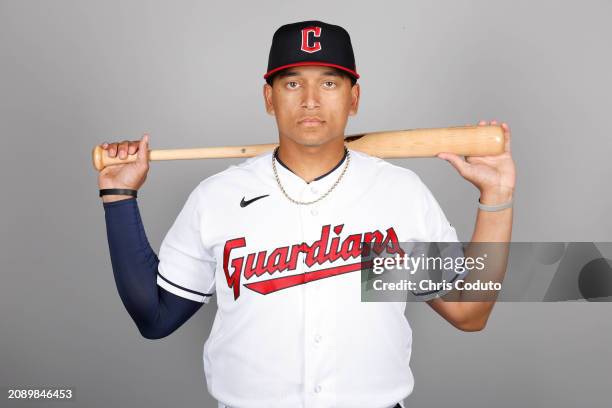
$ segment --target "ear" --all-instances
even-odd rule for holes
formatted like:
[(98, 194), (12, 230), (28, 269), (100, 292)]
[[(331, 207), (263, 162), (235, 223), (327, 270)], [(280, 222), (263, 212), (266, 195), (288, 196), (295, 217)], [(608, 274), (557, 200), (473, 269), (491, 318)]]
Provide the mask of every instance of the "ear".
[(351, 103), (349, 112), (349, 116), (353, 116), (357, 114), (359, 106), (360, 96), (360, 87), (359, 83), (357, 83), (351, 87)]
[(275, 115), (273, 103), (272, 104), (273, 96), (273, 88), (267, 83), (265, 83), (263, 87), (263, 92), (265, 107), (267, 113), (273, 116)]

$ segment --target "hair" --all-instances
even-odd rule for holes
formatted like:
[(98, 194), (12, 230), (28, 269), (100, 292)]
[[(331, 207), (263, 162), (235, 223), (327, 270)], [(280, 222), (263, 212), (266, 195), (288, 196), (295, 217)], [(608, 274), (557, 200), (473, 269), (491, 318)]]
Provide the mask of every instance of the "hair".
[[(337, 68), (333, 68), (343, 77), (349, 78), (351, 82), (351, 86), (355, 85), (357, 81), (357, 79), (350, 75), (345, 71), (341, 70)], [(272, 86), (274, 79), (282, 70), (280, 71), (275, 73), (267, 78), (266, 79), (266, 83), (271, 86)]]

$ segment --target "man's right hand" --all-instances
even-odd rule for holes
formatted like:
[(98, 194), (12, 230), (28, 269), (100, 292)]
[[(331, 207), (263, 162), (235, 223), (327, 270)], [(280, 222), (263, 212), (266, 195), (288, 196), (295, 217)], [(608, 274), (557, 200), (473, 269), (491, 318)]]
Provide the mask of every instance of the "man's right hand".
[[(105, 143), (101, 145), (108, 157), (117, 157), (121, 159), (126, 159), (128, 155), (137, 153), (137, 160), (131, 163), (111, 165), (106, 167), (99, 172), (98, 181), (99, 189), (104, 189), (117, 188), (138, 190), (145, 182), (149, 168), (148, 157), (148, 134), (144, 134), (140, 141), (127, 141), (111, 143)], [(102, 198), (103, 202), (111, 202), (132, 197), (128, 195), (104, 195)]]

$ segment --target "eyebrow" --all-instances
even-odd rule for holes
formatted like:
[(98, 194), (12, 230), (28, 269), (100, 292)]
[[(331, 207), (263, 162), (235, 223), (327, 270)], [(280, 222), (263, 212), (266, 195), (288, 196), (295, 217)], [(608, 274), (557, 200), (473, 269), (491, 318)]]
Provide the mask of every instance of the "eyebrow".
[[(282, 78), (292, 76), (300, 76), (299, 72), (292, 70), (288, 69), (290, 70), (285, 70), (279, 73), (277, 77)], [(331, 70), (327, 70), (322, 73), (322, 76), (330, 76), (341, 77), (341, 75), (338, 71), (330, 69)]]

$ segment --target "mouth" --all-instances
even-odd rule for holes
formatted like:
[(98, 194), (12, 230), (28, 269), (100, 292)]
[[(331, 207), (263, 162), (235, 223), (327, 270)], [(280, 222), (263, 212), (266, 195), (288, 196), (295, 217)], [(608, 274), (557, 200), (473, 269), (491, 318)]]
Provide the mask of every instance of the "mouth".
[(305, 117), (307, 118), (303, 118), (298, 121), (298, 124), (309, 127), (317, 126), (321, 126), (326, 122), (317, 117)]

